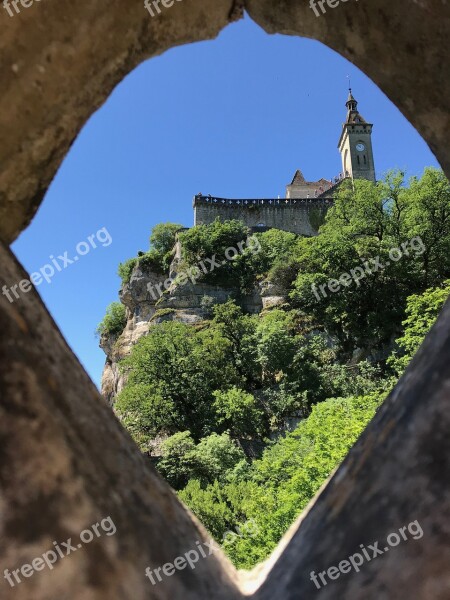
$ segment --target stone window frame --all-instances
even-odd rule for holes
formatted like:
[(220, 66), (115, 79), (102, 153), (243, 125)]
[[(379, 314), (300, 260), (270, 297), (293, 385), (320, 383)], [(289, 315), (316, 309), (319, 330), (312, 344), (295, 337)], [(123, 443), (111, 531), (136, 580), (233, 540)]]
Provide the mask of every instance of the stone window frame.
[[(17, 599), (61, 597), (63, 590), (72, 598), (88, 598), (95, 585), (96, 598), (238, 599), (251, 595), (255, 600), (309, 598), (358, 600), (383, 597), (446, 598), (450, 593), (447, 573), (450, 555), (446, 534), (450, 489), (448, 474), (450, 415), (447, 406), (449, 396), (450, 308), (448, 304), (403, 378), (334, 476), (290, 530), (267, 563), (249, 575), (238, 575), (225, 558), (219, 554), (154, 589), (143, 576), (144, 566), (168, 563), (207, 534), (146, 462), (98, 394), (37, 295), (31, 292), (19, 306), (0, 298), (0, 433), (3, 441), (0, 468), (4, 547), (0, 551), (4, 563), (18, 566), (37, 549), (48, 550), (48, 540), (63, 539), (111, 512), (117, 526), (118, 535), (62, 567), (38, 574), (4, 596)], [(6, 68), (1, 70), (0, 151), (0, 281), (20, 280), (27, 275), (7, 247), (32, 219), (65, 155), (84, 124), (122, 79), (142, 61), (179, 44), (214, 38), (227, 24), (242, 17), (243, 2), (230, 0), (180, 2), (156, 19), (150, 19), (140, 3), (92, 2), (88, 6), (63, 0), (58, 3), (36, 3), (11, 19), (2, 13), (1, 57)], [(388, 95), (429, 144), (448, 176), (450, 172), (449, 126), (450, 82), (446, 75), (449, 8), (427, 0), (418, 4), (403, 0), (373, 0), (353, 6), (350, 2), (316, 18), (306, 1), (287, 0), (281, 5), (270, 0), (249, 0), (244, 4), (249, 15), (269, 33), (304, 35), (323, 42), (360, 67)], [(360, 543), (370, 543), (414, 518), (420, 520), (425, 532), (419, 551), (414, 544), (404, 545), (402, 551), (369, 563), (357, 576), (341, 577), (316, 594), (308, 573), (329, 568), (356, 551)], [(420, 68), (421, 84), (415, 79)]]

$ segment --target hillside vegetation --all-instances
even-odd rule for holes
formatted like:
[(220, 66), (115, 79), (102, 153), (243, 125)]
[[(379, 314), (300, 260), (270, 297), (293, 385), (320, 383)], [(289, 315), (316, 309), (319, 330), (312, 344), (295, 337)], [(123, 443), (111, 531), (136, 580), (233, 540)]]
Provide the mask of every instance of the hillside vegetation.
[[(364, 180), (343, 186), (317, 237), (308, 239), (274, 229), (257, 235), (260, 251), (245, 250), (217, 271), (203, 275), (201, 280), (235, 290), (224, 304), (209, 303), (208, 318), (196, 326), (172, 320), (151, 326), (120, 365), (128, 378), (114, 409), (145, 453), (156, 436), (165, 436), (157, 468), (225, 549), (237, 567), (249, 568), (266, 557), (357, 439), (418, 348), (450, 292), (450, 185), (441, 171), (429, 168), (420, 179), (414, 177), (406, 186), (402, 172), (392, 172), (376, 185)], [(181, 268), (188, 268), (213, 255), (222, 256), (225, 249), (236, 245), (251, 234), (241, 222), (217, 222), (178, 233), (182, 249)], [(168, 270), (173, 244), (180, 225), (158, 225), (150, 250), (119, 269), (125, 281), (138, 260), (153, 260), (164, 273)], [(245, 314), (241, 299), (258, 285), (275, 284), (285, 303), (256, 315)], [(119, 310), (110, 308), (102, 333), (111, 321), (115, 332), (124, 319)]]

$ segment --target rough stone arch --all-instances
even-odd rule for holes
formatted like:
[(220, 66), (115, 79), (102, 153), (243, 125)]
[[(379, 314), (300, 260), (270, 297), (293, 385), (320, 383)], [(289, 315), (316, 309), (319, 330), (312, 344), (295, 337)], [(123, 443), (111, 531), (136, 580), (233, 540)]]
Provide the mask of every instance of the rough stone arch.
[[(237, 599), (253, 592), (255, 599), (342, 598), (349, 600), (407, 597), (439, 600), (450, 597), (448, 518), (450, 511), (450, 412), (447, 406), (450, 394), (450, 304), (446, 308), (408, 370), (372, 424), (302, 520), (295, 524), (267, 565), (244, 579), (218, 554), (200, 562), (197, 568), (153, 587), (143, 575), (146, 565), (161, 566), (183, 553), (207, 535), (144, 460), (97, 393), (35, 292), (29, 294), (13, 305), (0, 295), (0, 502), (1, 528), (0, 565), (11, 570), (52, 548), (52, 540), (65, 540), (110, 514), (114, 519), (118, 533), (107, 540), (95, 541), (80, 552), (11, 589), (3, 580), (2, 598), (45, 600), (62, 599)], [(26, 275), (7, 247), (31, 220), (61, 162), (84, 123), (129, 71), (143, 60), (181, 44), (215, 37), (225, 25), (242, 16), (242, 0), (184, 0), (152, 20), (138, 0), (83, 0), (79, 2), (42, 0), (11, 19), (3, 9), (0, 16), (0, 284), (23, 279)], [(422, 135), (450, 176), (448, 47), (450, 7), (439, 0), (376, 0), (346, 1), (317, 19), (306, 0), (247, 0), (244, 5), (250, 16), (268, 32), (316, 38), (352, 61), (377, 83)], [(419, 545), (403, 545), (402, 551), (370, 562), (357, 577), (343, 577), (318, 592), (309, 579), (309, 571), (326, 569), (355, 552), (362, 542), (369, 543), (413, 520), (419, 520), (426, 532)]]

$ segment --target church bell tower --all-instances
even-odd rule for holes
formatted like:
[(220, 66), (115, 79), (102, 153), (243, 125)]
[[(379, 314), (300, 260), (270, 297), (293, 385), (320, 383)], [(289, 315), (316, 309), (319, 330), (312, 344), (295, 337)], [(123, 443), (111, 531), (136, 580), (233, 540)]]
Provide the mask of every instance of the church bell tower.
[(358, 111), (358, 103), (353, 96), (350, 87), (349, 96), (346, 104), (347, 110), (347, 118), (345, 123), (344, 123), (338, 146), (342, 158), (343, 172), (344, 176), (350, 177), (353, 179), (365, 179), (376, 182), (374, 161), (372, 143), (372, 134), (373, 124), (367, 123)]

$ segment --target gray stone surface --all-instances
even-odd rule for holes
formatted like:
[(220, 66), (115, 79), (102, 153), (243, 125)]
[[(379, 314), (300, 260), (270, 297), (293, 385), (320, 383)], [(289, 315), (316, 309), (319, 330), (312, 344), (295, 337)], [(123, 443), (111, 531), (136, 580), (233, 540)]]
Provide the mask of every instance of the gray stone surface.
[(249, 228), (275, 228), (309, 237), (317, 235), (318, 227), (323, 223), (326, 213), (331, 203), (313, 199), (293, 205), (294, 200), (286, 200), (280, 199), (279, 204), (275, 206), (267, 201), (263, 204), (255, 205), (251, 203), (247, 205), (206, 203), (202, 200), (194, 201), (194, 225), (210, 224), (217, 218), (224, 220), (236, 219), (243, 221)]

